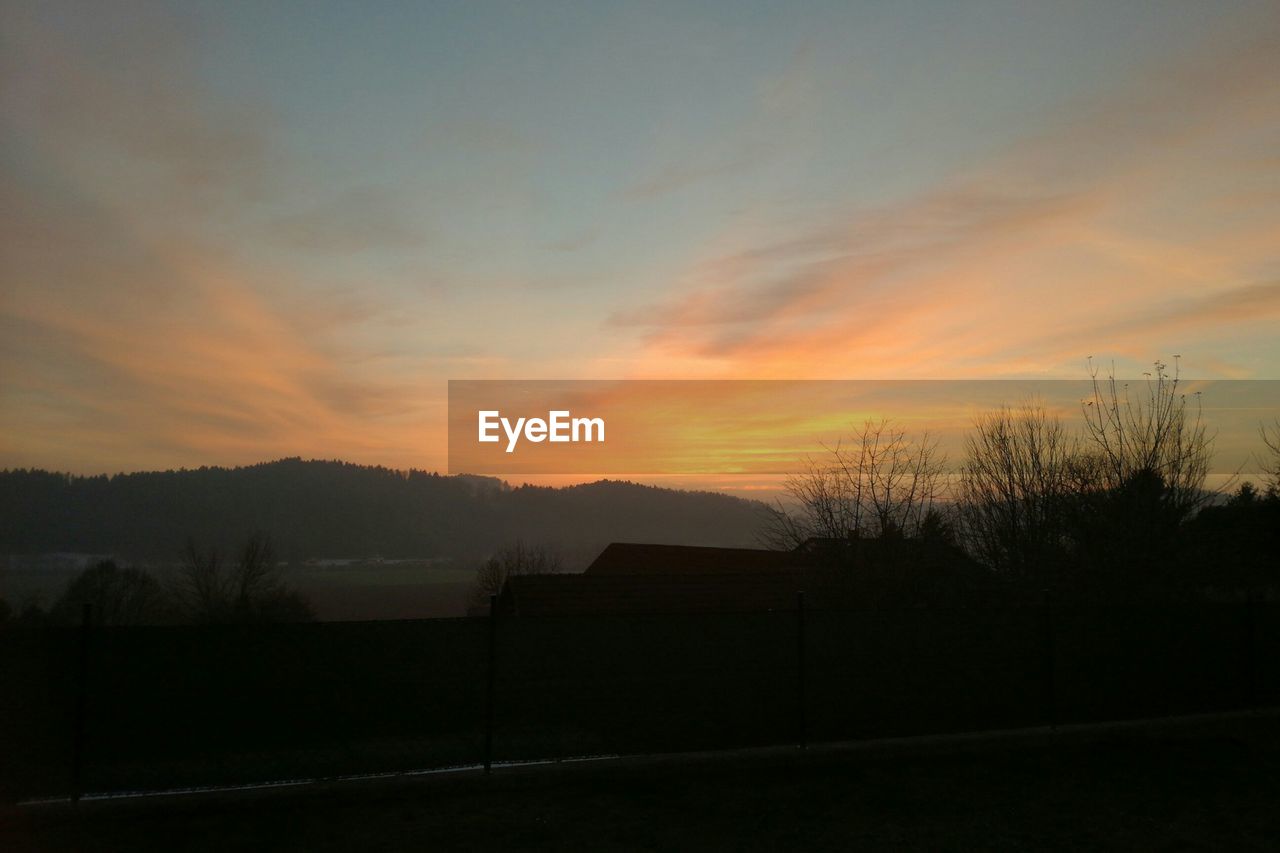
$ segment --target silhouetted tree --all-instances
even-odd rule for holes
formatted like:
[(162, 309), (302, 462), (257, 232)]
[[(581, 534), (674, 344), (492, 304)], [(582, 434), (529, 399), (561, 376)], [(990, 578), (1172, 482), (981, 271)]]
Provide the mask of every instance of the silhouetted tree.
[(81, 620), (83, 604), (91, 604), (94, 624), (112, 626), (158, 624), (172, 621), (173, 615), (162, 586), (155, 578), (140, 569), (128, 567), (119, 567), (113, 560), (104, 560), (87, 569), (70, 582), (66, 590), (51, 608), (50, 619), (60, 624), (76, 624)]
[(1213, 438), (1207, 434), (1202, 421), (1198, 395), (1194, 395), (1195, 407), (1188, 411), (1187, 398), (1181, 390), (1177, 355), (1172, 373), (1164, 362), (1156, 362), (1143, 387), (1138, 393), (1116, 380), (1113, 370), (1104, 381), (1091, 365), (1092, 395), (1081, 404), (1085, 427), (1085, 450), (1093, 459), (1094, 491), (1133, 490), (1138, 482), (1148, 489), (1156, 486), (1163, 514), (1180, 523), (1209, 501), (1212, 495), (1204, 488), (1212, 456)]
[(954, 523), (940, 510), (935, 508), (929, 510), (922, 521), (919, 529), (918, 538), (924, 542), (953, 547), (958, 545), (959, 537)]
[(806, 460), (807, 470), (786, 480), (784, 488), (792, 508), (781, 501), (769, 511), (761, 537), (769, 547), (790, 549), (812, 538), (831, 540), (867, 538), (917, 537), (941, 494), (945, 459), (938, 454), (937, 441), (926, 432), (916, 440), (887, 420), (867, 421), (848, 442), (840, 441), (821, 458)]
[(1189, 523), (1186, 538), (1189, 564), (1200, 570), (1199, 583), (1220, 597), (1237, 598), (1247, 596), (1276, 597), (1280, 591), (1280, 491), (1270, 486), (1265, 492), (1246, 482), (1223, 504), (1206, 507)]
[(1059, 418), (1050, 415), (1040, 403), (1029, 402), (1016, 408), (1007, 407), (979, 416), (966, 442), (967, 455), (960, 472), (957, 497), (965, 545), (974, 557), (996, 571), (1019, 580), (1051, 580), (1065, 564), (1069, 544), (1068, 535), (1069, 503), (1088, 479), (1082, 468), (1078, 441), (1067, 432)]
[(1103, 381), (1092, 367), (1093, 393), (1082, 404), (1085, 429), (1082, 444), (1082, 481), (1077, 498), (1070, 506), (1070, 525), (1077, 571), (1088, 585), (1121, 597), (1151, 591), (1171, 592), (1183, 582), (1181, 544), (1182, 526), (1214, 496), (1205, 486), (1214, 444), (1202, 423), (1198, 395), (1192, 408), (1178, 386), (1180, 382), (1176, 359), (1172, 373), (1164, 362), (1156, 362), (1142, 389), (1135, 391), (1111, 374)]
[(1272, 425), (1261, 425), (1260, 431), (1263, 444), (1266, 449), (1261, 459), (1262, 468), (1267, 476), (1267, 487), (1273, 491), (1280, 492), (1280, 419), (1276, 419)]
[(518, 539), (512, 544), (504, 547), (482, 563), (478, 569), (471, 599), (471, 609), (481, 609), (488, 606), (490, 596), (500, 593), (508, 578), (523, 575), (560, 573), (563, 569), (563, 561), (558, 552), (546, 545), (529, 545)]
[(188, 619), (200, 623), (275, 622), (309, 621), (315, 618), (307, 602), (300, 594), (283, 583), (270, 535), (260, 531), (251, 534), (241, 548), (235, 564), (224, 563), (215, 546), (202, 551), (191, 538), (187, 542), (182, 570), (175, 586), (176, 597)]

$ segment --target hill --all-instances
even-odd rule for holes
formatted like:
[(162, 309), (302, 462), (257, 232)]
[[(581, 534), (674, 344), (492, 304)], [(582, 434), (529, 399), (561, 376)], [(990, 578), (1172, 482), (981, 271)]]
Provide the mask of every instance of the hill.
[(515, 538), (556, 544), (572, 551), (617, 540), (728, 546), (753, 545), (761, 504), (715, 493), (679, 491), (610, 480), (563, 488), (524, 486), (514, 488), (500, 480), (292, 458), (248, 466), (91, 476), (76, 476), (40, 470), (0, 471), (0, 550), (9, 553), (89, 552), (116, 554), (129, 559), (175, 559), (187, 537), (229, 548), (257, 528), (271, 533), (282, 556), (294, 561), (317, 557), (473, 557)]

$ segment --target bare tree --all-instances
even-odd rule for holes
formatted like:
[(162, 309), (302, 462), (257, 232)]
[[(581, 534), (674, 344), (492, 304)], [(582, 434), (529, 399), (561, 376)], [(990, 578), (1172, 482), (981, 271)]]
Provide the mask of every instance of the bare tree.
[(1091, 362), (1092, 395), (1082, 403), (1087, 451), (1095, 460), (1096, 490), (1112, 492), (1133, 487), (1137, 482), (1149, 482), (1158, 490), (1161, 504), (1176, 523), (1185, 520), (1212, 497), (1204, 488), (1212, 456), (1213, 439), (1203, 425), (1198, 394), (1194, 395), (1194, 407), (1189, 410), (1187, 396), (1179, 389), (1180, 377), (1177, 355), (1171, 373), (1166, 363), (1157, 361), (1143, 388), (1136, 392), (1126, 383), (1118, 383), (1113, 371), (1103, 380)]
[(203, 552), (192, 539), (187, 541), (182, 569), (174, 589), (175, 596), (189, 619), (203, 623), (274, 621), (307, 621), (315, 617), (303, 597), (283, 582), (271, 537), (261, 530), (250, 535), (240, 550), (237, 561), (231, 564), (224, 562), (214, 546)]
[(1174, 593), (1192, 577), (1181, 546), (1185, 523), (1214, 497), (1206, 486), (1214, 442), (1203, 424), (1198, 393), (1189, 397), (1182, 391), (1176, 355), (1173, 368), (1160, 361), (1136, 388), (1117, 381), (1113, 371), (1103, 380), (1091, 362), (1092, 394), (1081, 402), (1084, 425), (1080, 458), (1081, 482), (1069, 507), (1074, 567), (1083, 586), (1117, 598)]
[(258, 600), (276, 592), (280, 585), (274, 546), (269, 535), (261, 531), (253, 532), (242, 547), (239, 560), (228, 578), (229, 596), (234, 608), (241, 613), (249, 613)]
[(558, 551), (546, 545), (528, 545), (522, 539), (500, 549), (481, 564), (478, 569), (471, 597), (471, 608), (479, 609), (488, 606), (490, 596), (499, 594), (509, 577), (524, 575), (560, 573), (563, 569), (563, 561)]
[(966, 442), (967, 457), (962, 466), (956, 495), (964, 541), (972, 555), (992, 568), (1013, 577), (1024, 578), (1047, 575), (1061, 564), (1067, 544), (1067, 502), (1087, 478), (1083, 475), (1078, 440), (1067, 433), (1060, 419), (1049, 414), (1039, 402), (1028, 402), (1015, 408), (1006, 407), (979, 416)]
[(1267, 452), (1261, 461), (1263, 470), (1268, 477), (1267, 485), (1270, 490), (1280, 491), (1280, 419), (1276, 419), (1272, 425), (1261, 425), (1260, 430), (1262, 440)]
[(182, 566), (172, 585), (172, 595), (188, 619), (197, 622), (222, 622), (222, 608), (226, 597), (224, 592), (225, 580), (220, 554), (215, 546), (210, 546), (207, 551), (200, 549), (193, 538), (189, 537), (184, 545)]
[(926, 432), (916, 440), (887, 420), (867, 421), (851, 439), (826, 449), (825, 457), (806, 460), (806, 470), (787, 479), (784, 488), (792, 508), (781, 502), (772, 508), (761, 535), (766, 544), (778, 548), (792, 548), (811, 538), (838, 539), (907, 536), (918, 536), (940, 497), (945, 460), (937, 451), (937, 441)]

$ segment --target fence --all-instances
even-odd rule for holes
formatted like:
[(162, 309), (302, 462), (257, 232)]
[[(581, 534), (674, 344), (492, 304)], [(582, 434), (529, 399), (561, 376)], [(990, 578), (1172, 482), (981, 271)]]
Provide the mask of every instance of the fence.
[(1226, 710), (1278, 703), (1280, 691), (1280, 605), (1196, 605), (1148, 607), (1031, 607), (777, 612), (694, 615), (523, 617), (291, 625), (13, 630), (0, 633), (0, 795), (7, 799), (391, 771), (508, 761), (842, 740)]

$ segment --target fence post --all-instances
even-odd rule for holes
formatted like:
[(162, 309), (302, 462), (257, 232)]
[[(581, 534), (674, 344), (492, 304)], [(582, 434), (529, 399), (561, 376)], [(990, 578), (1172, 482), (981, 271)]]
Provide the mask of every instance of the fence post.
[(1259, 704), (1257, 636), (1258, 608), (1258, 596), (1251, 591), (1246, 600), (1245, 607), (1246, 629), (1246, 652), (1247, 682), (1246, 707), (1250, 709), (1257, 708)]
[(484, 771), (486, 775), (491, 774), (493, 737), (495, 709), (496, 658), (497, 609), (497, 594), (491, 594), (489, 601), (489, 621), (487, 661), (486, 717), (484, 751)]
[(1052, 590), (1047, 588), (1043, 591), (1042, 620), (1042, 661), (1044, 677), (1044, 689), (1045, 715), (1048, 725), (1053, 729), (1057, 729), (1056, 692), (1056, 663), (1055, 632)]
[(805, 592), (801, 589), (797, 594), (797, 707), (798, 741), (800, 749), (807, 749), (806, 687)]
[(70, 799), (73, 804), (78, 804), (83, 793), (83, 772), (86, 736), (90, 636), (92, 611), (91, 604), (85, 602), (83, 606), (79, 642), (79, 652), (77, 668), (77, 689), (74, 712)]

